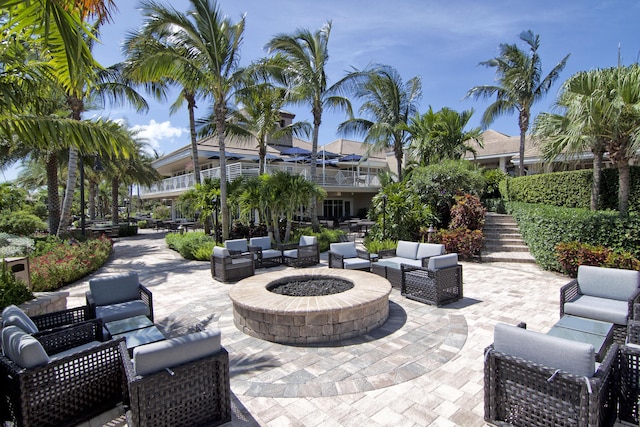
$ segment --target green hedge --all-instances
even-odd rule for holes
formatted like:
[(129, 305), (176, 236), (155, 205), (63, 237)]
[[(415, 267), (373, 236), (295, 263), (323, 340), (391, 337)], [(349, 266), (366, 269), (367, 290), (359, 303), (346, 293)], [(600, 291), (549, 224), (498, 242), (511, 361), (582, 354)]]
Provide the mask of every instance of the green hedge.
[(563, 271), (555, 256), (555, 248), (558, 243), (575, 241), (595, 245), (602, 245), (614, 250), (625, 251), (637, 254), (640, 250), (640, 216), (632, 214), (627, 218), (621, 218), (616, 211), (599, 211), (593, 212), (587, 209), (563, 208), (553, 206), (508, 202), (507, 208), (517, 221), (523, 238), (539, 265), (546, 270)]
[[(533, 175), (503, 180), (500, 184), (500, 192), (505, 200), (528, 203), (535, 203), (572, 208), (590, 208), (592, 177), (592, 169), (584, 170)], [(605, 169), (602, 174), (601, 191), (601, 209), (617, 209), (618, 203), (618, 176), (617, 169)], [(631, 171), (631, 185), (629, 201), (630, 205), (630, 212), (640, 212), (640, 166), (632, 166)]]

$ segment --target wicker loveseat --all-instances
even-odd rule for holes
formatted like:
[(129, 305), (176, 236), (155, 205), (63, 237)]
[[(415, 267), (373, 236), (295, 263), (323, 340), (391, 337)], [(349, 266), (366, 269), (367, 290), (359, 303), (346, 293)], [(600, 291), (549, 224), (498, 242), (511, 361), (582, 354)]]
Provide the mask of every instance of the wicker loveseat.
[(223, 424), (231, 420), (230, 385), (228, 352), (220, 345), (220, 330), (207, 330), (137, 347), (133, 351), (133, 356), (131, 360), (124, 344), (120, 348), (125, 367), (130, 401), (127, 413), (128, 425), (132, 427), (147, 426), (151, 427), (164, 426), (207, 426)]
[(3, 421), (10, 421), (19, 426), (51, 426), (74, 425), (116, 406), (125, 396), (123, 365), (119, 348), (121, 340), (99, 341), (102, 336), (101, 322), (96, 320), (80, 323), (48, 333), (41, 333), (35, 337), (14, 326), (4, 327), (2, 333), (3, 354), (0, 358), (0, 383), (2, 387), (2, 401), (0, 405), (0, 414)]
[(623, 344), (626, 338), (628, 321), (632, 318), (634, 304), (640, 302), (640, 272), (636, 271), (580, 265), (578, 269), (578, 277), (560, 289), (560, 316), (567, 314), (613, 323), (614, 327), (614, 339), (618, 344)]
[(596, 365), (593, 346), (587, 344), (547, 335), (504, 324), (496, 324), (494, 332), (494, 343), (485, 349), (484, 380), (484, 407), (486, 421), (498, 425), (535, 426), (568, 425), (566, 420), (572, 420), (575, 426), (599, 426), (612, 425), (617, 415), (616, 367), (618, 358), (618, 345), (613, 343), (601, 364)]

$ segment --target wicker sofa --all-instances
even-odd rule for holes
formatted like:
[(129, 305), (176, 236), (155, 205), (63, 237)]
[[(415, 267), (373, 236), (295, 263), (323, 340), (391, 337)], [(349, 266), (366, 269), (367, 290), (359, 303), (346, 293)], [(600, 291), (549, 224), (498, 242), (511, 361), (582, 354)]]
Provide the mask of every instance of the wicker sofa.
[(126, 372), (129, 398), (127, 415), (128, 425), (132, 427), (183, 426), (219, 425), (231, 421), (230, 385), (228, 353), (220, 344), (220, 330), (208, 330), (141, 346), (134, 349), (130, 360), (125, 344), (121, 345), (120, 349)]
[(614, 340), (622, 345), (626, 339), (628, 322), (633, 316), (634, 304), (640, 302), (640, 272), (636, 271), (580, 265), (578, 269), (578, 277), (561, 288), (560, 295), (560, 316), (568, 314), (614, 323)]
[(532, 426), (566, 425), (567, 419), (577, 426), (599, 426), (612, 425), (617, 415), (617, 379), (618, 345), (613, 343), (602, 362), (596, 366), (593, 346), (587, 344), (551, 336), (504, 324), (496, 324), (494, 332), (494, 343), (485, 349), (484, 380), (484, 417), (487, 422), (499, 425)]
[(111, 340), (101, 343), (102, 331), (101, 321), (96, 320), (84, 322), (33, 336), (15, 326), (7, 326), (2, 330), (3, 353), (0, 357), (0, 382), (2, 386), (2, 401), (0, 405), (0, 414), (2, 421), (9, 421), (18, 426), (48, 426), (75, 425), (115, 406), (124, 399), (125, 392), (122, 359), (119, 347), (122, 340)]

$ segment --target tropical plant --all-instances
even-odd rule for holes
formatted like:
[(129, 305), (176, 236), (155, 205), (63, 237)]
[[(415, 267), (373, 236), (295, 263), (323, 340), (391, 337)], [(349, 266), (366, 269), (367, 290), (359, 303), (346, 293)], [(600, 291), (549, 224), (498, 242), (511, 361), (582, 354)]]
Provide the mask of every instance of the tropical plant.
[(405, 145), (409, 143), (410, 134), (408, 130), (409, 121), (417, 112), (417, 102), (421, 96), (421, 81), (419, 77), (414, 77), (405, 83), (396, 69), (386, 65), (374, 65), (362, 71), (356, 70), (349, 74), (336, 84), (337, 89), (352, 94), (356, 99), (363, 100), (359, 111), (363, 118), (357, 118), (350, 114), (350, 118), (339, 125), (338, 132), (345, 135), (365, 135), (364, 142), (371, 144), (370, 150), (379, 151), (393, 150), (395, 156), (398, 178), (401, 182), (404, 151)]
[(8, 268), (3, 258), (2, 262), (2, 266), (0, 270), (0, 309), (10, 305), (19, 305), (34, 298), (33, 293), (27, 288), (22, 280), (16, 278), (14, 274)]
[(500, 55), (479, 64), (496, 69), (496, 84), (476, 86), (469, 90), (466, 96), (478, 99), (488, 99), (496, 96), (495, 101), (487, 107), (482, 118), (483, 127), (489, 126), (497, 117), (517, 111), (520, 134), (519, 161), (519, 176), (524, 175), (524, 154), (526, 133), (530, 126), (531, 107), (547, 93), (565, 66), (569, 56), (567, 54), (543, 79), (542, 74), (542, 62), (538, 52), (540, 45), (540, 37), (529, 30), (521, 33), (519, 37), (529, 47), (529, 53), (520, 49), (516, 44), (499, 44)]

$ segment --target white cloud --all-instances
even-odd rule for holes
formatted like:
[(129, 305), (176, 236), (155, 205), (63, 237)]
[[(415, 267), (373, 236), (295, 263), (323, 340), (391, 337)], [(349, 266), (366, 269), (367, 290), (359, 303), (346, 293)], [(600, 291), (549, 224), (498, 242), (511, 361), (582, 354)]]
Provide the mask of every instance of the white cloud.
[(186, 144), (188, 141), (183, 140), (183, 135), (188, 135), (188, 130), (186, 129), (172, 126), (170, 121), (157, 122), (151, 118), (148, 125), (135, 125), (130, 128), (138, 133), (136, 134), (148, 143), (150, 149), (157, 151), (160, 153), (172, 151)]

